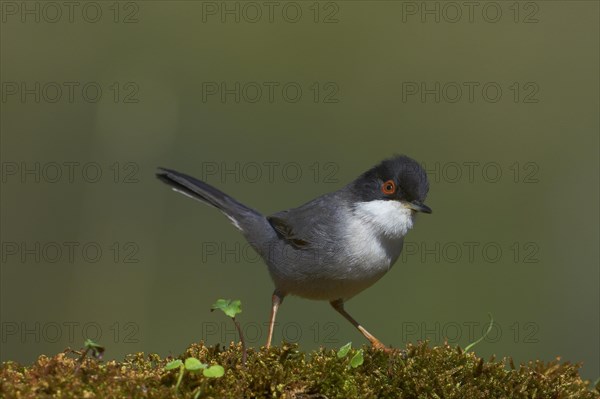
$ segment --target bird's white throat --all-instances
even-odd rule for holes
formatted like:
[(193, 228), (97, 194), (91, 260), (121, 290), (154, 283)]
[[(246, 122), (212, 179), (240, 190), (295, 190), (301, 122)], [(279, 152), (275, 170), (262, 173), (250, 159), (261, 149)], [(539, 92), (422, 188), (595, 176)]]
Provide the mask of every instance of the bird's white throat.
[(411, 210), (404, 206), (401, 202), (392, 200), (373, 200), (375, 201), (361, 202), (356, 205), (355, 212), (356, 216), (360, 217), (363, 221), (369, 223), (382, 234), (390, 238), (400, 238), (407, 234), (408, 230), (412, 228), (413, 224), (413, 215)]

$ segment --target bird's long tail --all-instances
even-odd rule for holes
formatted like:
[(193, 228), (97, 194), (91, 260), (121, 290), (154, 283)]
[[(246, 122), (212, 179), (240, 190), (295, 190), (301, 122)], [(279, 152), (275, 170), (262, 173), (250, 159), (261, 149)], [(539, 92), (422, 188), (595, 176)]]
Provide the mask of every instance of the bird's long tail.
[(217, 208), (229, 218), (236, 228), (242, 231), (249, 241), (259, 241), (262, 239), (266, 239), (275, 234), (271, 226), (265, 217), (257, 211), (242, 204), (230, 196), (210, 185), (202, 181), (182, 173), (176, 171), (163, 168), (159, 168), (156, 174), (157, 178), (173, 188), (172, 189), (189, 197), (211, 205)]

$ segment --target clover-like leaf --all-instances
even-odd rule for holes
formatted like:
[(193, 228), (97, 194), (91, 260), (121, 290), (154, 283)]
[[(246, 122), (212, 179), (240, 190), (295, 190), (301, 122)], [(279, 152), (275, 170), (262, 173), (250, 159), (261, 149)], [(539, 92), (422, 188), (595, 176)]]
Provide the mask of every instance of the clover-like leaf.
[(224, 369), (222, 366), (218, 365), (213, 365), (203, 370), (203, 374), (205, 377), (214, 378), (218, 378), (223, 376), (224, 374)]
[(356, 352), (356, 353), (352, 358), (350, 361), (350, 366), (353, 368), (355, 368), (363, 364), (364, 360), (363, 355), (363, 350), (361, 349)]
[(342, 358), (346, 356), (351, 348), (352, 342), (349, 342), (341, 347), (338, 351), (337, 354), (337, 358)]
[(176, 359), (167, 363), (164, 368), (166, 370), (171, 370), (176, 369), (182, 366), (183, 364), (183, 363), (180, 359)]
[(219, 299), (211, 306), (211, 311), (218, 309), (222, 310), (226, 315), (232, 318), (238, 314), (242, 312), (241, 305), (241, 300)]
[(186, 370), (191, 371), (197, 371), (201, 369), (204, 369), (208, 366), (197, 359), (192, 357), (190, 357), (185, 360), (185, 366)]

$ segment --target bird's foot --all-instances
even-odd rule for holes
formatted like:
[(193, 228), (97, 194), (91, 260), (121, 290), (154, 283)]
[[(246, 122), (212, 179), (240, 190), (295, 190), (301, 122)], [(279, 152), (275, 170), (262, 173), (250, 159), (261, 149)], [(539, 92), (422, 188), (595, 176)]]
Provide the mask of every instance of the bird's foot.
[(394, 353), (398, 350), (393, 348), (388, 347), (379, 341), (377, 340), (375, 341), (371, 341), (372, 347), (373, 349), (383, 351), (389, 354)]

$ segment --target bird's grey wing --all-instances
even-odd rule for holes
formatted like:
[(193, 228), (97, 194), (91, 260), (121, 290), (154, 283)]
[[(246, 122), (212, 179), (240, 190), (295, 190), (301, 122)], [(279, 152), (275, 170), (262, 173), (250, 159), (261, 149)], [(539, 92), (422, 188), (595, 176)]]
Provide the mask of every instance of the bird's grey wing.
[(335, 206), (336, 204), (331, 195), (326, 195), (309, 202), (299, 207), (279, 212), (267, 217), (267, 219), (277, 233), (279, 237), (287, 242), (295, 248), (300, 249), (310, 248), (311, 243), (327, 241), (332, 238), (331, 228), (336, 225), (335, 220), (337, 218)]
[(308, 241), (304, 239), (299, 237), (294, 229), (285, 218), (279, 217), (274, 215), (267, 217), (267, 219), (276, 232), (278, 236), (282, 239), (286, 241), (296, 249), (300, 249), (304, 248), (308, 245)]

